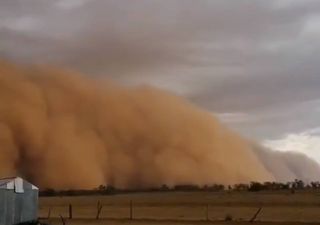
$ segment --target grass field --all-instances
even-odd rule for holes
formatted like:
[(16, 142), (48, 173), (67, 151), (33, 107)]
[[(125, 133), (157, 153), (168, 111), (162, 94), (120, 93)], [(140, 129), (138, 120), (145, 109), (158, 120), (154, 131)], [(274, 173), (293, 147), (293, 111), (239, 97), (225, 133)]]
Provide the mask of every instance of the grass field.
[[(220, 193), (208, 192), (169, 192), (165, 193), (140, 193), (103, 196), (56, 197), (46, 197), (40, 198), (40, 206), (39, 213), (41, 218), (47, 218), (50, 210), (50, 218), (48, 222), (53, 225), (57, 224), (61, 224), (60, 215), (66, 219), (66, 223), (72, 225), (93, 224), (133, 224), (131, 225), (162, 224), (168, 225), (189, 224), (253, 224), (248, 222), (261, 206), (262, 208), (254, 223), (257, 224), (280, 224), (284, 225), (289, 224), (320, 224), (320, 193), (316, 192), (304, 192), (292, 194), (288, 192), (260, 192), (256, 193), (244, 192)], [(98, 201), (102, 207), (99, 220), (96, 220)], [(69, 214), (69, 204), (72, 204), (72, 213), (73, 219), (68, 220)], [(225, 222), (226, 217), (232, 218), (232, 221)], [(132, 202), (132, 213), (130, 207), (130, 202)]]

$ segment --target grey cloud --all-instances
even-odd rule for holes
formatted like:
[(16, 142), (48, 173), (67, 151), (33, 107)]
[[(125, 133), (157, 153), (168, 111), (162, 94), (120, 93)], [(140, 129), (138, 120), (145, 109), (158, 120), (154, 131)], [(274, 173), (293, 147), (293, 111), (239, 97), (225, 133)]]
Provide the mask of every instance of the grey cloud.
[[(133, 5), (126, 1), (110, 1), (87, 1), (85, 7), (78, 7), (71, 11), (60, 10), (53, 3), (33, 1), (34, 3), (19, 1), (4, 1), (8, 4), (3, 3), (7, 18), (12, 19), (28, 17), (38, 18), (43, 25), (39, 27), (38, 35), (49, 39), (47, 43), (38, 46), (45, 49), (56, 39), (65, 38), (64, 42), (60, 43), (60, 50), (52, 53), (64, 63), (76, 66), (83, 66), (107, 70), (110, 65), (117, 69), (128, 66), (129, 63), (139, 68), (157, 64), (189, 64), (193, 61), (197, 64), (201, 65), (223, 64), (227, 66), (230, 61), (241, 62), (241, 52), (237, 51), (237, 45), (250, 47), (248, 53), (254, 54), (253, 49), (262, 42), (285, 38), (286, 39), (300, 31), (303, 19), (318, 7), (291, 7), (276, 9), (271, 2), (259, 1), (252, 2), (247, 0), (234, 2), (218, 1), (200, 1), (196, 4), (192, 1), (166, 1), (142, 1), (138, 4)], [(209, 45), (220, 46), (235, 45), (235, 49), (209, 49)], [(19, 46), (15, 48), (7, 51), (19, 51)], [(21, 43), (12, 39), (10, 40), (16, 44)], [(203, 47), (199, 49), (199, 42)], [(29, 49), (32, 56), (33, 50)]]
[(289, 105), (285, 104), (281, 107), (280, 106), (275, 108), (271, 107), (265, 110), (261, 110), (257, 109), (253, 112), (243, 113), (234, 113), (236, 117), (228, 116), (228, 114), (220, 114), (220, 118), (226, 123), (249, 138), (254, 138), (263, 141), (263, 139), (276, 139), (292, 133), (294, 134), (304, 132), (307, 130), (311, 130), (315, 132), (314, 128), (320, 125), (319, 113), (320, 99), (317, 100), (297, 103)]
[[(275, 135), (295, 129), (301, 129), (312, 123), (320, 123), (314, 116), (304, 116), (302, 122), (298, 121), (302, 113), (298, 110), (291, 112), (285, 109), (298, 107), (305, 102), (320, 98), (319, 86), (320, 82), (318, 57), (320, 53), (320, 48), (316, 34), (305, 34), (306, 24), (320, 13), (320, 1), (285, 1), (243, 0), (239, 1), (209, 0), (145, 0), (133, 3), (128, 0), (109, 0), (105, 1), (89, 0), (74, 5), (74, 1), (5, 0), (0, 2), (0, 56), (24, 62), (45, 63), (69, 67), (93, 74), (102, 75), (127, 83), (145, 83), (159, 86), (184, 95), (197, 104), (209, 110), (220, 113), (230, 113), (239, 112), (249, 116), (243, 123), (230, 123), (230, 125), (251, 137), (258, 138)], [(314, 106), (303, 105), (303, 113), (312, 110)], [(20, 23), (29, 17), (29, 25)], [(286, 125), (289, 118), (293, 120), (290, 126)]]

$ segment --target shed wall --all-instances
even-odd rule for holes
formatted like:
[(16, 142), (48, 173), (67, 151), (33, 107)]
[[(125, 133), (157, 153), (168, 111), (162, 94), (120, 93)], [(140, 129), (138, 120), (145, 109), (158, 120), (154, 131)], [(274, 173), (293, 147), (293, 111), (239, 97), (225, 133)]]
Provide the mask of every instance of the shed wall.
[(11, 225), (23, 222), (31, 221), (37, 219), (38, 201), (38, 190), (33, 190), (31, 184), (26, 183), (24, 189), (24, 193), (17, 193), (13, 190), (0, 189), (0, 225)]

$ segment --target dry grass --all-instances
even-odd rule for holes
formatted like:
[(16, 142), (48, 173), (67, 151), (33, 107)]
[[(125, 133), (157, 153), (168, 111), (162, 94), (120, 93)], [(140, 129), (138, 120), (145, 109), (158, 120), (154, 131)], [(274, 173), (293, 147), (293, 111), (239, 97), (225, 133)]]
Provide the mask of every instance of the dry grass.
[[(40, 199), (40, 217), (47, 217), (49, 208), (51, 208), (51, 224), (62, 224), (57, 218), (61, 215), (66, 218), (68, 217), (68, 204), (72, 204), (73, 208), (73, 220), (67, 222), (68, 225), (74, 225), (90, 224), (94, 225), (103, 224), (144, 224), (163, 224), (167, 225), (184, 224), (231, 224), (235, 223), (240, 224), (248, 224), (247, 221), (252, 217), (259, 207), (263, 207), (262, 212), (258, 215), (256, 224), (295, 224), (316, 223), (320, 224), (320, 193), (309, 192), (292, 194), (283, 192), (255, 193), (213, 193), (195, 192), (185, 193), (181, 192), (179, 193), (150, 193), (128, 194), (109, 196), (92, 196), (70, 197), (49, 197)], [(103, 206), (101, 213), (101, 220), (95, 220), (98, 200)], [(130, 214), (130, 201), (133, 201), (133, 216), (135, 220), (129, 220)], [(233, 222), (224, 222), (226, 215), (231, 215)], [(206, 222), (206, 213), (207, 203), (209, 207), (208, 213), (210, 222)]]

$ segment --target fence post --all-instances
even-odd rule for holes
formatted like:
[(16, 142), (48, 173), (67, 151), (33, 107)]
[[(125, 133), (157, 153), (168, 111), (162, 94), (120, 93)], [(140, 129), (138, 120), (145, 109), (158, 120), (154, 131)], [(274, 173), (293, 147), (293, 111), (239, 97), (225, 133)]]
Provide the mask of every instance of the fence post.
[(133, 202), (131, 199), (130, 204), (130, 220), (133, 220)]
[(49, 207), (47, 218), (48, 219), (50, 219), (51, 213), (51, 207)]
[(96, 219), (98, 220), (100, 216), (101, 211), (103, 207), (104, 206), (100, 204), (100, 201), (98, 201), (97, 206), (97, 212)]
[(62, 215), (60, 215), (60, 220), (61, 218), (62, 225), (66, 225), (65, 219), (64, 219)]
[(209, 221), (209, 204), (207, 204), (206, 207), (206, 221)]
[(262, 208), (263, 207), (260, 207), (249, 221), (251, 223), (253, 223), (256, 219), (259, 213), (261, 212)]
[(73, 218), (72, 205), (73, 204), (69, 204), (69, 219), (72, 219)]

